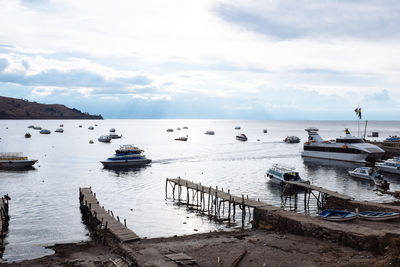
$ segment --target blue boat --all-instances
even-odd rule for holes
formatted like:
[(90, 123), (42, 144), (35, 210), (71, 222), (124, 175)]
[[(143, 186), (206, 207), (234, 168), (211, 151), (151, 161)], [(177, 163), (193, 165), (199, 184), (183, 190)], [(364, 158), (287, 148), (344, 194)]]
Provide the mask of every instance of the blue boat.
[(359, 217), (364, 219), (367, 220), (380, 221), (396, 219), (400, 218), (400, 213), (392, 212), (386, 212), (368, 211), (363, 211), (358, 213)]
[(400, 142), (400, 137), (396, 136), (391, 136), (387, 138), (383, 141), (386, 142)]
[(323, 210), (319, 215), (322, 219), (330, 221), (347, 221), (352, 220), (357, 218), (357, 216), (355, 213), (348, 211), (340, 210), (336, 210), (326, 209), (328, 210)]

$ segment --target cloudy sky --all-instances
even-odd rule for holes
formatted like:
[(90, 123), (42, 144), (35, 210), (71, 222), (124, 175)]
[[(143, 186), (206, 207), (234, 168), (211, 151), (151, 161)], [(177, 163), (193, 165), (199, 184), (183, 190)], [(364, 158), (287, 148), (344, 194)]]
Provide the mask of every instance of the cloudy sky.
[(129, 0), (0, 0), (0, 95), (25, 99), (45, 103), (59, 103), (110, 118), (206, 118), (231, 119), (355, 119), (354, 109), (358, 104), (363, 108), (364, 118), (374, 120), (399, 120), (400, 107), (400, 2), (396, 0), (333, 0), (329, 1), (311, 0), (209, 0), (149, 0), (143, 1)]

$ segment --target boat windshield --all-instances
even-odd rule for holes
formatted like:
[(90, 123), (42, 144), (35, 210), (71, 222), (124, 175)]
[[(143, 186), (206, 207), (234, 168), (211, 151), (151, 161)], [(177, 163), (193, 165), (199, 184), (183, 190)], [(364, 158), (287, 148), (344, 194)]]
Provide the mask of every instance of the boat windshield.
[(365, 143), (363, 139), (360, 139), (357, 138), (353, 139), (336, 139), (336, 143)]
[(284, 176), (284, 180), (289, 181), (295, 181), (299, 180), (299, 174), (296, 172), (288, 172), (290, 173), (285, 173)]

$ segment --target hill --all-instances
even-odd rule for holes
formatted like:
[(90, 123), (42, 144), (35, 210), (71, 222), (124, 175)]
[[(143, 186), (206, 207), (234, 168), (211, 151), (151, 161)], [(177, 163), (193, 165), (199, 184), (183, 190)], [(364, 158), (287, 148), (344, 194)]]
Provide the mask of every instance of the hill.
[(12, 98), (0, 96), (0, 119), (103, 119), (102, 115), (91, 115), (87, 113), (74, 108), (72, 109), (60, 104), (43, 104), (27, 101), (29, 100)]

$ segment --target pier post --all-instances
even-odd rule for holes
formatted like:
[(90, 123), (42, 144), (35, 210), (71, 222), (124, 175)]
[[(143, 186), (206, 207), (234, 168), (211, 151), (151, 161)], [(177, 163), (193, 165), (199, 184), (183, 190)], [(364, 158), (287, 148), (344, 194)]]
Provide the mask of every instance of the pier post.
[(189, 206), (189, 189), (188, 184), (186, 181), (187, 195), (187, 206)]
[(167, 198), (167, 190), (168, 186), (167, 188), (168, 184), (168, 178), (166, 179), (165, 188), (165, 198)]
[(210, 211), (210, 204), (211, 190), (211, 186), (209, 187), (208, 198), (208, 215)]

